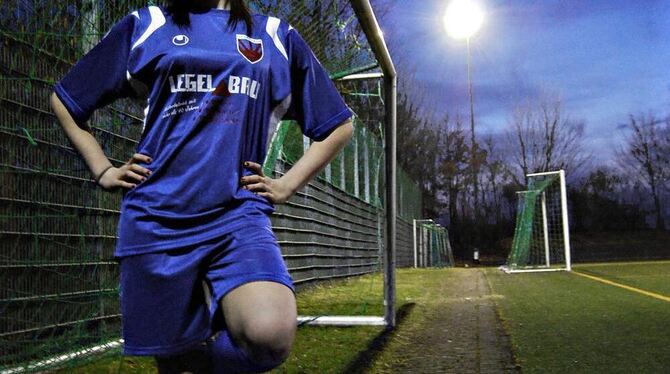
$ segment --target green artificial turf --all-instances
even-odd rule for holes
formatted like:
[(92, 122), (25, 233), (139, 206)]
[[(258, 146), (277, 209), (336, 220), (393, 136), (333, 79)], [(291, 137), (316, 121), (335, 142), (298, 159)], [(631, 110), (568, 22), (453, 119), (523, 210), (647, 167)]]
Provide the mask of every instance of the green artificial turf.
[[(670, 303), (565, 272), (513, 274), (506, 274), (494, 269), (488, 269), (486, 274), (494, 293), (501, 295), (496, 300), (500, 314), (511, 338), (518, 362), (525, 373), (653, 373), (670, 372)], [(608, 273), (614, 276), (625, 276), (629, 279), (646, 279), (640, 275), (658, 272), (668, 272), (668, 263), (652, 271), (650, 265), (637, 267), (626, 263), (621, 266), (608, 265)], [(637, 286), (653, 288), (657, 282), (653, 280), (648, 283), (638, 283)], [(662, 291), (663, 285), (655, 291)], [(605, 268), (598, 265), (599, 270)]]
[(670, 297), (670, 261), (648, 261), (644, 262), (608, 263), (598, 264), (578, 265), (573, 268), (578, 271), (603, 278), (612, 281)]

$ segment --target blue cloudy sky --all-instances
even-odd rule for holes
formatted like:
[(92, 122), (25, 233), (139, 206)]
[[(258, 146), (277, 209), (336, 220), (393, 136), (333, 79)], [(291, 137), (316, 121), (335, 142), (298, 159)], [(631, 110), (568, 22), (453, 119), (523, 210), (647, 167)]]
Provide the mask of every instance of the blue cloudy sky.
[[(518, 102), (535, 97), (542, 91), (561, 96), (566, 114), (572, 119), (585, 121), (587, 142), (601, 162), (610, 159), (616, 146), (620, 144), (624, 133), (620, 125), (626, 123), (630, 114), (653, 112), (664, 116), (670, 114), (670, 0), (572, 0), (568, 1), (546, 0), (481, 0), (488, 12), (482, 31), (472, 40), (475, 105), (478, 133), (501, 133), (506, 129), (511, 112)], [(465, 42), (449, 39), (444, 32), (441, 17), (448, 2), (444, 0), (395, 0), (390, 12), (380, 21), (402, 72), (412, 69), (430, 107), (468, 116)]]

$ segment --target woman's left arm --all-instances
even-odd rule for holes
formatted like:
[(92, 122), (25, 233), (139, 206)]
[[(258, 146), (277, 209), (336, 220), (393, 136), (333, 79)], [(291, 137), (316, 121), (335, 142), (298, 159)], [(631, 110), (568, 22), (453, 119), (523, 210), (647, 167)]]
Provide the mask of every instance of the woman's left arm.
[(353, 127), (351, 118), (335, 128), (323, 141), (314, 141), (301, 158), (279, 179), (273, 179), (264, 175), (260, 164), (248, 160), (243, 165), (255, 173), (241, 178), (241, 183), (244, 188), (265, 197), (274, 204), (284, 203), (297, 191), (309, 182), (318, 173), (344, 148), (351, 138), (353, 133)]

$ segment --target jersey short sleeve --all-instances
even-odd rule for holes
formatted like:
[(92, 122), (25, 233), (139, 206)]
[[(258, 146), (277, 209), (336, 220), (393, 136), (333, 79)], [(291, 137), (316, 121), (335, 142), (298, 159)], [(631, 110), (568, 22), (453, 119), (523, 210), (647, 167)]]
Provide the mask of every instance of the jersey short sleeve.
[(312, 139), (318, 141), (325, 139), (336, 127), (352, 116), (352, 112), (345, 103), (328, 74), (318, 60), (309, 46), (295, 29), (290, 29), (287, 35), (287, 53), (290, 66), (291, 84), (291, 103), (284, 119), (296, 120), (301, 126), (303, 134)]
[(137, 17), (132, 14), (128, 14), (115, 24), (111, 28), (99, 42), (83, 56), (79, 60), (61, 80), (55, 84), (54, 91), (77, 123), (81, 126), (90, 118), (94, 110), (110, 103), (116, 99), (131, 96), (133, 91), (127, 79), (127, 69), (132, 37), (136, 23)]

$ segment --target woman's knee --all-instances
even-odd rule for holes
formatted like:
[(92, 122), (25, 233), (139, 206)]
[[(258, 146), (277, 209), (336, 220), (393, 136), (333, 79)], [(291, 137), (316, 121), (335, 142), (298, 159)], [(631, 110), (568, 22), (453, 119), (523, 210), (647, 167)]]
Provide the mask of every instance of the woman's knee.
[(228, 293), (221, 302), (228, 330), (235, 340), (253, 361), (260, 365), (268, 366), (281, 364), (288, 356), (294, 340), (297, 323), (297, 313), (294, 295), (290, 289), (281, 283), (265, 281), (247, 283)]
[(243, 336), (250, 358), (259, 363), (265, 365), (279, 365), (287, 359), (294, 341), (297, 323), (295, 319), (283, 318), (276, 316), (267, 316), (254, 319), (244, 326)]

